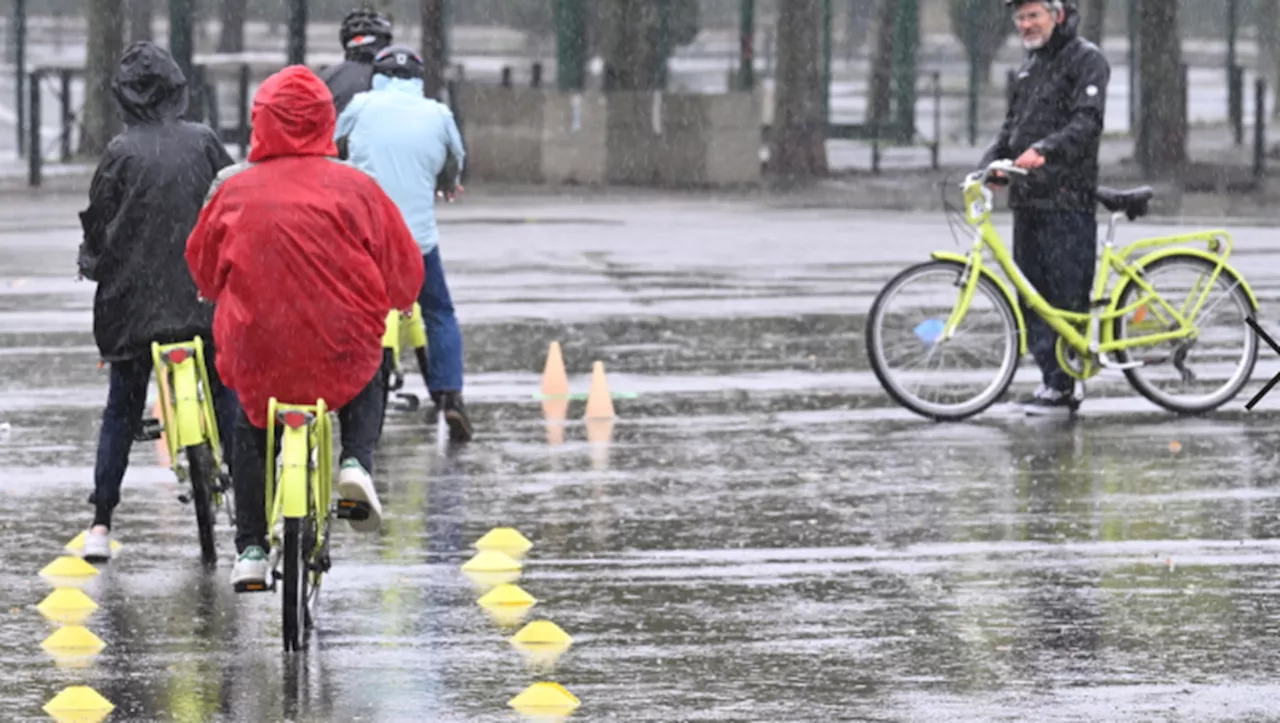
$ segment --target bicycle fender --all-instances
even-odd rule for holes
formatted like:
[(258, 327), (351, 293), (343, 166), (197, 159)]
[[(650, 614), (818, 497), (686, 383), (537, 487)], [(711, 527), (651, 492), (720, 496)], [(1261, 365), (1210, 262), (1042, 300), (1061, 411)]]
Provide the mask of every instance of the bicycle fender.
[[(1164, 258), (1181, 255), (1198, 257), (1210, 263), (1221, 266), (1223, 272), (1231, 274), (1239, 283), (1245, 292), (1252, 306), (1254, 312), (1258, 311), (1260, 305), (1256, 296), (1248, 283), (1240, 273), (1220, 256), (1207, 251), (1191, 248), (1181, 247), (1179, 248), (1166, 248), (1151, 252), (1134, 262), (1135, 266), (1142, 268)], [(1115, 310), (1118, 306), (1122, 292), (1130, 283), (1127, 278), (1123, 278), (1121, 283), (1117, 283), (1112, 293), (1109, 310)]]
[[(1004, 296), (1012, 310), (1018, 328), (1019, 338), (1019, 351), (1020, 355), (1028, 354), (1026, 330), (1026, 326), (1021, 308), (1017, 301), (1016, 297), (1006, 283), (984, 265), (980, 270), (983, 275), (995, 284)], [(931, 254), (933, 260), (953, 262), (963, 266), (968, 264), (967, 257), (959, 253), (944, 251), (936, 251)]]

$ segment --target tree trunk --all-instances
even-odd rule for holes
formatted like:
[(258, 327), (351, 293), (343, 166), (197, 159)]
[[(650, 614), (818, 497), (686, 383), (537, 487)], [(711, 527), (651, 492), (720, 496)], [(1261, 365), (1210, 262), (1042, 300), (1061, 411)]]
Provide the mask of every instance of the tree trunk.
[(889, 121), (892, 99), (892, 79), (895, 33), (898, 5), (897, 0), (880, 0), (876, 13), (874, 54), (872, 60), (867, 110), (867, 121), (885, 123)]
[(1082, 33), (1084, 37), (1092, 42), (1100, 48), (1103, 47), (1105, 28), (1105, 20), (1107, 9), (1107, 0), (1087, 0), (1084, 8)]
[(788, 182), (827, 175), (828, 169), (825, 145), (826, 119), (822, 117), (822, 98), (821, 75), (818, 58), (821, 9), (821, 0), (788, 0), (781, 8), (777, 24), (778, 58), (773, 136), (770, 150), (769, 171), (775, 176)]
[[(1258, 29), (1263, 73), (1268, 80), (1270, 92), (1275, 93), (1280, 86), (1280, 0), (1260, 0), (1257, 16), (1259, 25)], [(1280, 118), (1280, 103), (1274, 103), (1273, 112), (1275, 118)]]
[(604, 14), (602, 33), (602, 50), (605, 61), (604, 84), (606, 90), (641, 91), (661, 89), (665, 59), (661, 58), (660, 21), (657, 0), (593, 0), (604, 3), (607, 8)]
[(129, 43), (154, 40), (153, 26), (154, 8), (154, 0), (128, 0), (129, 12)]
[(865, 46), (869, 28), (875, 12), (875, 0), (848, 0), (848, 5), (845, 16), (844, 56), (847, 62), (852, 60), (855, 52)]
[(220, 30), (217, 51), (221, 53), (239, 53), (244, 51), (244, 33), (247, 16), (247, 0), (221, 0), (220, 15)]
[(98, 156), (121, 127), (117, 106), (111, 88), (111, 83), (123, 49), (124, 27), (124, 13), (123, 0), (94, 0), (88, 7), (88, 34), (85, 73), (85, 100), (80, 153), (87, 156)]
[(1178, 4), (1164, 0), (1139, 0), (1139, 96), (1140, 100), (1136, 155), (1148, 180), (1181, 178), (1187, 160), (1186, 145), (1187, 128), (1185, 98), (1186, 89), (1179, 33)]
[(444, 40), (445, 0), (421, 0), (421, 24), (422, 28), (421, 53), (425, 65), (424, 74), (424, 96), (440, 99), (446, 83), (445, 53)]

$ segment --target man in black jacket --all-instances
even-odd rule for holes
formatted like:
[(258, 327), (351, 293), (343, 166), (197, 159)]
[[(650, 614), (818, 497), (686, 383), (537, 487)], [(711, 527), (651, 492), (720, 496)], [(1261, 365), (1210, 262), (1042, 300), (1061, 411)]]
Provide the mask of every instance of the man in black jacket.
[(336, 112), (339, 116), (356, 94), (371, 90), (374, 60), (379, 51), (390, 45), (393, 39), (391, 22), (380, 13), (368, 8), (359, 8), (349, 12), (340, 25), (340, 41), (343, 47), (345, 56), (343, 63), (325, 69), (320, 75), (334, 97)]
[[(1001, 158), (1015, 159), (1016, 166), (1032, 171), (1011, 185), (1009, 204), (1014, 213), (1014, 257), (1029, 283), (1053, 306), (1084, 313), (1096, 264), (1097, 230), (1095, 211), (1099, 153), (1110, 68), (1099, 48), (1076, 35), (1080, 17), (1072, 0), (1005, 0), (1029, 56), (1019, 70), (1007, 116), (997, 136), (983, 157), (982, 166)], [(1074, 389), (1073, 380), (1058, 366), (1055, 349), (1057, 334), (1024, 304), (1029, 346), (1042, 372), (1043, 383), (1031, 397), (1021, 401), (1028, 414), (1066, 414), (1075, 411), (1083, 395), (1083, 386)]]
[(110, 364), (110, 385), (101, 428), (95, 468), (95, 489), (89, 500), (96, 512), (84, 549), (85, 559), (101, 561), (110, 558), (110, 530), (135, 432), (139, 429), (152, 371), (151, 342), (170, 343), (201, 336), (209, 353), (206, 357), (221, 438), (227, 450), (232, 437), (232, 423), (239, 408), (235, 396), (218, 381), (212, 346), (212, 307), (200, 302), (185, 259), (186, 240), (197, 219), (206, 193), (217, 172), (233, 162), (211, 128), (182, 120), (189, 99), (185, 76), (168, 52), (148, 42), (137, 42), (123, 53), (112, 87), (127, 128), (111, 141), (101, 158), (91, 184), (89, 207), (79, 215), (84, 233), (78, 260), (80, 275), (97, 283), (94, 304), (94, 335), (102, 360)]

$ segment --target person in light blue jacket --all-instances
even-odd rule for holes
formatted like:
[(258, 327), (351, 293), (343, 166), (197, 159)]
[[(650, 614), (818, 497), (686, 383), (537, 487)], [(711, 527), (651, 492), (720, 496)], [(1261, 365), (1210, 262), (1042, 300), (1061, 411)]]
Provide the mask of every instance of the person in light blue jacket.
[(338, 119), (334, 140), (346, 138), (349, 163), (374, 177), (399, 209), (425, 257), (426, 277), (419, 297), (428, 338), (429, 373), (428, 387), (438, 415), (443, 411), (452, 441), (463, 442), (470, 440), (473, 431), (462, 401), (463, 373), (463, 344), (440, 257), (438, 231), (435, 214), (438, 179), (447, 166), (454, 177), (439, 179), (446, 187), (439, 191), (451, 201), (466, 156), (458, 128), (450, 109), (438, 101), (424, 97), (422, 58), (405, 46), (390, 46), (380, 51), (375, 58), (372, 89), (355, 95)]

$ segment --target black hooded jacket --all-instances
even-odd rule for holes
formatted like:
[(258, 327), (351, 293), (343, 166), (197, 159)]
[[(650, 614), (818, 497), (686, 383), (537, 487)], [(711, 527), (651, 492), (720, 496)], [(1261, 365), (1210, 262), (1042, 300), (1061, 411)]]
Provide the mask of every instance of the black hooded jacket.
[(329, 67), (320, 72), (320, 77), (327, 86), (334, 97), (336, 111), (339, 116), (356, 94), (370, 90), (372, 86), (373, 72), (373, 63), (377, 53), (385, 44), (347, 49), (344, 62), (338, 65)]
[(1096, 45), (1076, 35), (1080, 17), (1074, 3), (1066, 3), (1066, 21), (1056, 27), (1050, 40), (1041, 48), (1031, 52), (1017, 74), (1012, 98), (1005, 121), (994, 141), (983, 156), (982, 167), (999, 158), (1015, 159), (1031, 147), (1045, 157), (1045, 165), (1013, 180), (1010, 189), (1010, 208), (1095, 211), (1099, 170), (1098, 157), (1103, 125), (1110, 66)]
[(189, 100), (185, 77), (168, 52), (146, 41), (131, 45), (122, 57), (113, 82), (113, 90), (127, 128), (110, 142), (100, 161), (91, 184), (89, 207), (80, 214), (84, 236), (77, 261), (81, 275), (98, 283), (94, 303), (94, 334), (102, 359), (111, 363), (150, 355), (150, 342), (170, 343), (201, 334), (209, 342), (213, 307), (200, 302), (185, 259), (186, 240), (197, 220), (206, 193), (217, 172), (233, 162), (210, 127), (180, 120)]

